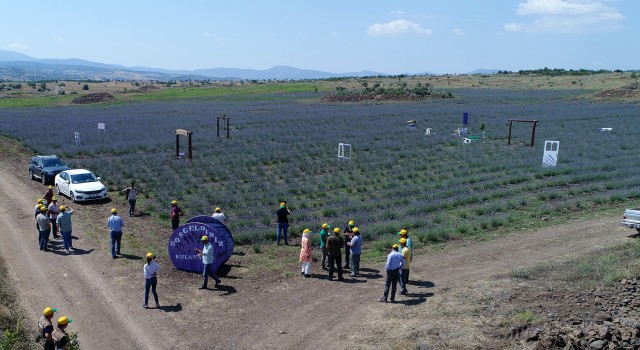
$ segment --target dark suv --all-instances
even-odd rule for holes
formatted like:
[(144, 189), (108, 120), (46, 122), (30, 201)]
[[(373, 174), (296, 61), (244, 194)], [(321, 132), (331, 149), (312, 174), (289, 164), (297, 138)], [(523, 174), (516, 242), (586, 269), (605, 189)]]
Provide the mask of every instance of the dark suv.
[(29, 166), (29, 174), (31, 179), (39, 178), (43, 184), (47, 184), (49, 182), (53, 182), (56, 175), (62, 171), (66, 170), (70, 170), (70, 168), (60, 160), (57, 156), (53, 155), (43, 155), (41, 156), (34, 156), (31, 160)]

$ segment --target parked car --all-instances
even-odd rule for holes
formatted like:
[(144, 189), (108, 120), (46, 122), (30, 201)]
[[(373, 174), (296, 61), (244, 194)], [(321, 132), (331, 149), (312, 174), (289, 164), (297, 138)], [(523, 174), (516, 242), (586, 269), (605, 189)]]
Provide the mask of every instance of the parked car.
[(32, 157), (29, 166), (29, 174), (31, 179), (33, 180), (37, 178), (40, 179), (43, 184), (47, 184), (49, 182), (53, 182), (56, 175), (65, 170), (70, 170), (70, 168), (60, 160), (57, 156), (53, 155), (40, 155)]
[(60, 172), (55, 178), (55, 185), (57, 194), (61, 194), (67, 196), (74, 202), (81, 201), (94, 200), (108, 198), (107, 189), (100, 181), (100, 177), (96, 177), (91, 171), (84, 169), (74, 169)]
[(639, 234), (640, 232), (640, 208), (636, 208), (634, 209), (626, 209), (623, 216), (622, 225), (634, 229), (636, 229)]

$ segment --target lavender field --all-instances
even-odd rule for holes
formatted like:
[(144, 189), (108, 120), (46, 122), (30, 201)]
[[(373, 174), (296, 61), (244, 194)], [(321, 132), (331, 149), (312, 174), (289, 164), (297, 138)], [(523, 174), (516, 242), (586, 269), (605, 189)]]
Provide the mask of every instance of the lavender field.
[[(301, 93), (249, 95), (134, 104), (0, 110), (0, 133), (16, 138), (39, 154), (58, 154), (73, 167), (86, 167), (101, 177), (116, 199), (125, 201), (117, 192), (134, 179), (143, 192), (140, 208), (157, 220), (167, 220), (170, 200), (177, 199), (189, 217), (209, 213), (219, 205), (230, 219), (229, 226), (239, 244), (275, 238), (275, 211), (279, 202), (285, 199), (293, 211), (291, 233), (300, 232), (306, 227), (317, 229), (323, 221), (340, 226), (353, 218), (367, 237), (390, 239), (388, 235), (406, 227), (421, 242), (440, 242), (454, 237), (473, 236), (535, 225), (556, 218), (572, 218), (578, 212), (604, 209), (614, 206), (634, 205), (640, 197), (640, 158), (638, 154), (639, 104), (595, 103), (577, 98), (578, 92), (477, 89), (451, 90), (456, 98), (416, 102), (377, 104), (328, 104), (318, 102), (318, 95)], [(193, 131), (194, 161), (175, 160), (175, 132), (179, 127)], [(461, 125), (463, 112), (469, 112), (471, 134), (480, 135), (479, 124), (485, 125), (487, 140), (463, 144), (460, 137), (450, 135)], [(544, 140), (560, 140), (558, 167), (544, 169), (541, 164)], [(535, 148), (528, 147), (531, 130), (528, 124), (514, 124), (511, 147), (506, 145), (509, 119), (538, 119)], [(231, 139), (216, 139), (216, 115), (224, 113), (231, 118)], [(337, 160), (338, 142), (353, 144), (353, 160)], [(73, 132), (81, 132), (81, 146), (74, 146)], [(417, 120), (415, 131), (406, 127), (406, 120)], [(106, 134), (98, 133), (98, 122), (106, 123)], [(181, 137), (181, 152), (186, 152), (186, 137)], [(425, 136), (425, 128), (432, 128), (433, 135)], [(601, 127), (613, 128), (611, 132), (599, 132)]]

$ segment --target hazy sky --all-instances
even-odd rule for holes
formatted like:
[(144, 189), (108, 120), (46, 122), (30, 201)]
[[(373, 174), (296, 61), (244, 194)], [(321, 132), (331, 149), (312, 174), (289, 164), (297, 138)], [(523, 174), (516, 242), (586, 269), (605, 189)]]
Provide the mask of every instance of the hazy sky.
[(288, 0), (171, 0), (120, 0), (98, 1), (62, 0), (4, 0), (0, 12), (0, 49), (20, 52), (36, 58), (78, 58), (105, 63), (173, 69), (234, 68), (266, 69), (279, 65), (340, 73), (367, 70), (391, 74), (410, 73), (465, 73), (479, 68), (512, 70), (545, 68), (588, 69), (640, 69), (640, 0)]

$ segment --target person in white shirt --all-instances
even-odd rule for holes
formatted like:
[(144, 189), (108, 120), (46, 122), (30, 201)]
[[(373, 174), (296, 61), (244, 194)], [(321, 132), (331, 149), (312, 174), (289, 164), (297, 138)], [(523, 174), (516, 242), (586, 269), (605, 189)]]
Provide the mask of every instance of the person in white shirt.
[(131, 182), (130, 186), (124, 189), (123, 192), (127, 198), (129, 206), (129, 215), (130, 217), (134, 216), (135, 212), (135, 207), (137, 198), (138, 190), (135, 186), (134, 182)]
[(158, 295), (156, 291), (157, 281), (157, 273), (160, 268), (159, 264), (156, 262), (156, 258), (154, 254), (149, 252), (146, 255), (147, 262), (144, 266), (145, 285), (144, 302), (143, 308), (148, 308), (149, 289), (151, 289), (156, 303), (156, 308), (160, 308), (159, 307)]
[(221, 210), (221, 208), (217, 207), (212, 215), (212, 217), (216, 219), (226, 225), (226, 218), (224, 214)]

